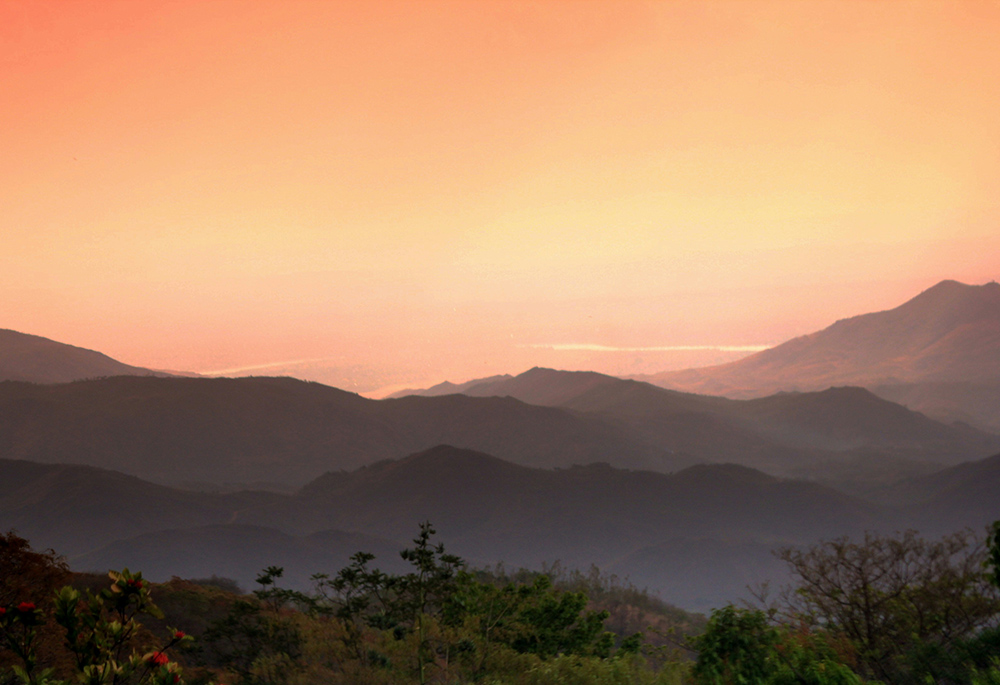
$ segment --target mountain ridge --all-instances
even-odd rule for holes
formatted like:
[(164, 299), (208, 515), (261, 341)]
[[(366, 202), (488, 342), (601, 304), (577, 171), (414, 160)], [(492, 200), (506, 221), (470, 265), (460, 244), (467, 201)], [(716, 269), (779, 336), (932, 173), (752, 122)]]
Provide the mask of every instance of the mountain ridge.
[(92, 378), (123, 375), (139, 375), (170, 376), (174, 374), (124, 364), (100, 352), (59, 342), (40, 336), (0, 328), (0, 381), (18, 381), (38, 383), (63, 383)]
[(466, 392), (532, 401), (602, 418), (629, 431), (635, 438), (681, 453), (689, 453), (708, 461), (732, 461), (789, 475), (805, 473), (801, 468), (809, 463), (872, 452), (885, 453), (913, 462), (931, 461), (946, 464), (987, 456), (1000, 448), (1000, 438), (968, 427), (948, 426), (882, 398), (863, 388), (830, 388), (816, 392), (785, 392), (762, 398), (738, 400), (674, 390), (631, 379), (621, 379), (592, 372), (560, 371), (535, 367), (515, 377), (468, 384)]

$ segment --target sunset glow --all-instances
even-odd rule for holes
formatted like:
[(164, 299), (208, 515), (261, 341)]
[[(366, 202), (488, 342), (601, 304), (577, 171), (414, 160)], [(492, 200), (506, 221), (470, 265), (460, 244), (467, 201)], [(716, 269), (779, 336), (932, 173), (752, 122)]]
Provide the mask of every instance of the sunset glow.
[(1000, 276), (1000, 3), (981, 2), (410, 2), (132, 0), (63, 2), (0, 1), (0, 326), (102, 351), (128, 364), (209, 373), (291, 373), (359, 391), (521, 371), (536, 364), (630, 374), (722, 360), (829, 325), (838, 318), (893, 307), (944, 278), (980, 284)]

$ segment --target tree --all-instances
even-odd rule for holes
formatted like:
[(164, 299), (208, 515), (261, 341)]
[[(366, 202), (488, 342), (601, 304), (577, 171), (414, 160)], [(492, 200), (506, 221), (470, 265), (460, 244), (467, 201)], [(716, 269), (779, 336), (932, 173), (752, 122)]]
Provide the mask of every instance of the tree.
[(860, 544), (843, 537), (805, 550), (787, 548), (779, 551), (778, 556), (789, 564), (798, 586), (784, 610), (790, 615), (803, 616), (812, 623), (851, 641), (860, 675), (888, 682), (908, 682), (918, 670), (934, 676), (935, 663), (970, 638), (978, 637), (984, 628), (989, 628), (1000, 613), (1000, 594), (985, 572), (986, 549), (982, 540), (965, 531), (934, 541), (923, 540), (913, 530), (887, 537), (868, 533)]
[(987, 542), (988, 550), (986, 559), (984, 565), (988, 572), (988, 577), (995, 587), (1000, 588), (1000, 520), (993, 523), (990, 527)]
[(35, 551), (27, 540), (10, 531), (6, 534), (0, 534), (0, 606), (8, 606), (16, 602), (29, 601), (39, 605), (50, 602), (53, 592), (68, 581), (70, 574), (65, 561), (51, 550)]
[(730, 605), (713, 612), (706, 632), (692, 641), (699, 654), (693, 673), (700, 682), (713, 685), (735, 683), (762, 683), (773, 669), (773, 651), (778, 639), (777, 631), (769, 623), (763, 611), (742, 610)]
[(731, 605), (713, 612), (706, 631), (691, 642), (699, 654), (692, 672), (698, 682), (707, 685), (857, 685), (862, 681), (838, 657), (831, 645), (827, 635), (811, 631), (802, 626), (772, 625), (764, 611), (740, 609)]
[(458, 574), (466, 565), (460, 557), (446, 553), (443, 544), (432, 544), (431, 537), (437, 533), (430, 522), (420, 523), (420, 533), (413, 539), (414, 547), (401, 551), (400, 556), (413, 566), (412, 572), (401, 575), (390, 575), (367, 565), (376, 558), (368, 553), (360, 552), (351, 557), (352, 563), (340, 571), (332, 578), (325, 574), (315, 574), (318, 597), (313, 604), (314, 610), (335, 615), (346, 623), (346, 640), (362, 661), (372, 656), (362, 646), (362, 626), (366, 625), (383, 630), (393, 630), (399, 638), (412, 631), (417, 639), (416, 668), (421, 685), (427, 681), (427, 666), (435, 660), (433, 650), (427, 635), (427, 617), (440, 612), (442, 606), (454, 593), (458, 580)]
[(228, 613), (211, 624), (202, 636), (202, 656), (205, 662), (219, 664), (237, 676), (238, 682), (250, 685), (257, 685), (286, 682), (294, 670), (292, 666), (301, 654), (302, 636), (294, 621), (282, 612), (290, 602), (311, 606), (311, 599), (296, 591), (280, 588), (276, 581), (283, 576), (283, 567), (272, 566), (263, 570), (256, 579), (261, 588), (248, 597), (236, 599), (230, 606)]
[[(412, 572), (392, 576), (370, 566), (375, 556), (361, 552), (352, 556), (352, 563), (333, 576), (316, 575), (318, 593), (312, 608), (320, 614), (334, 615), (345, 622), (344, 641), (360, 661), (367, 663), (381, 662), (385, 656), (372, 652), (365, 639), (365, 628), (391, 632), (398, 639), (414, 639), (416, 672), (419, 682), (426, 683), (431, 663), (447, 669), (450, 655), (458, 654), (475, 663), (474, 670), (481, 675), (494, 648), (500, 645), (514, 652), (548, 658), (563, 654), (608, 657), (614, 645), (614, 636), (603, 629), (607, 611), (586, 611), (588, 600), (583, 592), (557, 592), (548, 576), (539, 575), (530, 583), (502, 583), (480, 582), (460, 557), (447, 553), (442, 544), (431, 542), (436, 531), (429, 522), (422, 523), (413, 547), (400, 553), (412, 565)], [(632, 636), (622, 652), (638, 652), (639, 636)]]

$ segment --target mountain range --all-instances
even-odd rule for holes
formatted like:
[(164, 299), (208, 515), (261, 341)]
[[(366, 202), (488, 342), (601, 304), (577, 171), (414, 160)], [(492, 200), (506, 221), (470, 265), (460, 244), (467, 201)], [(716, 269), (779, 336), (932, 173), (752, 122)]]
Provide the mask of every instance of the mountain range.
[(285, 378), (164, 378), (124, 376), (58, 385), (0, 382), (0, 458), (24, 459), (45, 463), (73, 463), (108, 468), (163, 483), (233, 487), (269, 483), (279, 489), (296, 488), (328, 470), (346, 469), (406, 455), (443, 442), (485, 451), (519, 463), (545, 468), (612, 459), (622, 466), (670, 471), (698, 461), (631, 438), (623, 428), (562, 409), (529, 405), (510, 398), (472, 398), (457, 396), (376, 401), (327, 386)]
[(537, 568), (557, 560), (570, 567), (596, 565), (660, 592), (667, 601), (701, 611), (742, 595), (747, 582), (784, 579), (784, 568), (770, 555), (773, 548), (860, 532), (915, 527), (934, 535), (1000, 518), (1000, 455), (944, 470), (931, 479), (915, 480), (894, 493), (894, 506), (876, 504), (815, 483), (781, 479), (737, 465), (697, 465), (672, 474), (617, 469), (599, 464), (552, 470), (524, 467), (470, 450), (439, 446), (413, 455), (352, 470), (327, 473), (292, 494), (245, 492), (226, 494), (189, 492), (90, 467), (0, 460), (0, 529), (15, 528), (34, 542), (68, 554), (72, 567), (84, 570), (130, 565), (155, 578), (225, 574), (248, 586), (263, 566), (285, 565), (289, 583), (305, 588), (312, 572), (335, 572), (355, 550), (373, 551), (383, 566), (399, 563), (395, 552), (408, 544), (421, 521), (432, 520), (447, 548), (478, 565), (497, 563)]
[[(905, 476), (922, 472), (922, 464), (948, 465), (1000, 452), (1000, 437), (966, 427), (946, 426), (859, 389), (837, 389), (751, 400), (731, 400), (675, 392), (639, 382), (592, 374), (535, 369), (515, 378), (499, 381), (482, 397), (459, 395), (373, 400), (323, 385), (286, 378), (167, 378), (124, 376), (55, 385), (0, 382), (0, 457), (47, 463), (76, 463), (115, 470), (161, 483), (211, 488), (266, 487), (282, 490), (298, 487), (329, 470), (349, 469), (403, 456), (443, 443), (478, 450), (521, 465), (550, 468), (605, 461), (615, 467), (670, 472), (698, 463), (733, 462), (783, 475), (818, 476), (826, 464), (871, 459), (893, 460)], [(559, 407), (528, 403), (510, 393), (537, 402), (560, 401)]]
[(747, 584), (786, 577), (771, 550), (837, 536), (914, 527), (932, 536), (1000, 519), (1000, 322), (1000, 286), (943, 282), (894, 310), (855, 317), (735, 363), (638, 380), (539, 368), (375, 400), (323, 385), (286, 378), (205, 378), (172, 376), (122, 364), (98, 353), (11, 331), (0, 333), (0, 530), (14, 528), (37, 544), (67, 554), (74, 569), (140, 568), (152, 577), (229, 575), (248, 587), (263, 566), (285, 565), (291, 585), (304, 589), (312, 573), (337, 571), (356, 550), (374, 551), (389, 571), (400, 568), (398, 554), (425, 519), (436, 524), (447, 547), (477, 565), (538, 566), (556, 561), (579, 568), (593, 564), (659, 591), (666, 600), (700, 611), (738, 598)]
[[(726, 364), (632, 377), (668, 389), (735, 399), (756, 398), (783, 392), (813, 392), (841, 386), (864, 387), (880, 397), (949, 424), (961, 422), (991, 433), (1000, 433), (1000, 284), (993, 282), (979, 286), (945, 280), (892, 310), (861, 315), (842, 320), (822, 330)], [(411, 394), (430, 396), (457, 393), (478, 396), (508, 393), (527, 402), (558, 406), (564, 403), (558, 391), (513, 382), (514, 376), (503, 375), (456, 384), (445, 382), (427, 389), (410, 389), (393, 394), (393, 398)], [(604, 383), (594, 378), (580, 377), (574, 393), (588, 382)]]

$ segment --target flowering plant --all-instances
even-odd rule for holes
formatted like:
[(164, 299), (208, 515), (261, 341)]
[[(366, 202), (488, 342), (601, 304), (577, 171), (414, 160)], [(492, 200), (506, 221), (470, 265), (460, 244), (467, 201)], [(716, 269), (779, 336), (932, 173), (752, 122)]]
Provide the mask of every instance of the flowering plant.
[[(171, 639), (158, 650), (141, 654), (135, 650), (135, 643), (140, 627), (137, 617), (144, 614), (162, 619), (163, 614), (152, 601), (149, 586), (140, 573), (133, 574), (127, 568), (119, 572), (110, 571), (111, 586), (96, 594), (89, 591), (84, 594), (68, 585), (56, 593), (54, 604), (54, 618), (56, 623), (65, 630), (67, 646), (75, 660), (78, 681), (84, 685), (175, 685), (181, 683), (181, 669), (177, 663), (170, 660), (165, 650), (194, 639), (179, 630), (169, 629)], [(0, 607), (0, 637), (24, 664), (11, 668), (22, 685), (66, 685), (53, 678), (53, 669), (38, 670), (34, 628), (45, 623), (45, 613), (32, 602), (23, 601), (12, 607)]]

